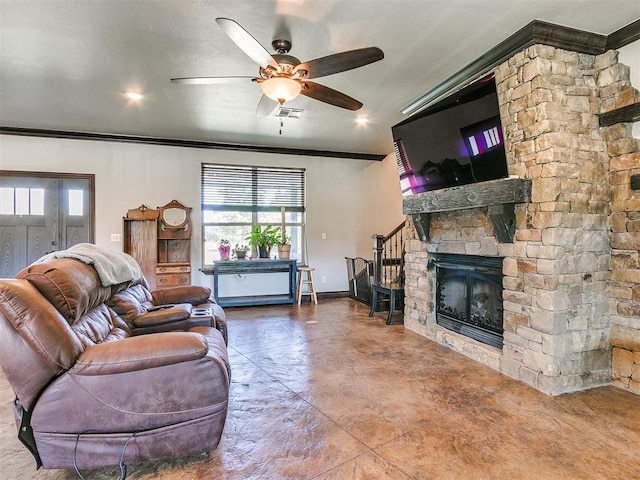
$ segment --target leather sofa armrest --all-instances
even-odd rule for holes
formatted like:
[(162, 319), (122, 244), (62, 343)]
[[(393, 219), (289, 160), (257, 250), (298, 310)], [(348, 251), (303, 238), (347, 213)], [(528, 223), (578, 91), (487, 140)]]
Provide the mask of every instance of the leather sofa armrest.
[(164, 332), (155, 334), (131, 337), (116, 341), (98, 344), (87, 348), (83, 353), (79, 355), (76, 362), (69, 372), (75, 375), (108, 375), (152, 368), (200, 359), (208, 353), (208, 344), (204, 336), (198, 333), (190, 332)]
[(153, 327), (168, 324), (187, 319), (191, 316), (193, 306), (188, 303), (183, 304), (179, 304), (156, 310), (146, 312), (136, 317), (132, 323), (133, 327), (138, 328)]
[(179, 286), (158, 290), (151, 292), (154, 305), (184, 303), (188, 303), (195, 305), (208, 302), (211, 295), (211, 290), (205, 287), (194, 285), (189, 285), (187, 286)]

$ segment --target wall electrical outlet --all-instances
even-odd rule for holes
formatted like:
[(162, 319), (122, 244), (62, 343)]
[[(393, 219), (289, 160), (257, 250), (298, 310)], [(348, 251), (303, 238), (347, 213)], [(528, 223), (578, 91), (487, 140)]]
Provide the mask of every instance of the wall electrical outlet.
[(328, 239), (327, 238), (327, 237), (326, 233), (322, 233), (321, 235), (321, 239), (324, 240)]
[(321, 283), (325, 284), (327, 280), (327, 277), (326, 276), (322, 276), (321, 279)]
[(117, 233), (112, 233), (110, 236), (111, 243), (112, 242), (120, 242), (121, 240), (121, 234)]

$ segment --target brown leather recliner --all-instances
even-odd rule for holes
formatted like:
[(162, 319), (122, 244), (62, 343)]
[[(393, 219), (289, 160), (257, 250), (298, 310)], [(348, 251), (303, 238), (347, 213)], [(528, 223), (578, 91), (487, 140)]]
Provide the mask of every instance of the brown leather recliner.
[[(18, 274), (16, 279), (0, 279), (0, 364), (16, 395), (14, 410), (20, 439), (34, 455), (38, 464), (48, 468), (90, 468), (136, 462), (194, 454), (216, 449), (226, 420), (230, 376), (226, 347), (226, 325), (222, 309), (208, 300), (209, 290), (201, 287), (182, 287), (161, 292), (149, 292), (144, 276), (129, 283), (103, 287), (94, 268), (76, 259), (59, 258), (30, 266)], [(174, 320), (153, 312), (155, 304), (181, 304)], [(118, 312), (128, 310), (127, 322)], [(156, 311), (173, 311), (171, 306)]]

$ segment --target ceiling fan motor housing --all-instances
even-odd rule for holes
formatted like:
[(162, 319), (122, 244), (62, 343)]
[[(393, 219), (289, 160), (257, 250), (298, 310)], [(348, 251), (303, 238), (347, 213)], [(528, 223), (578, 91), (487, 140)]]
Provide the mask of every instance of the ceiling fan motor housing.
[(272, 46), (275, 51), (279, 54), (287, 54), (290, 50), (292, 46), (292, 44), (289, 40), (281, 39), (276, 39), (272, 41)]

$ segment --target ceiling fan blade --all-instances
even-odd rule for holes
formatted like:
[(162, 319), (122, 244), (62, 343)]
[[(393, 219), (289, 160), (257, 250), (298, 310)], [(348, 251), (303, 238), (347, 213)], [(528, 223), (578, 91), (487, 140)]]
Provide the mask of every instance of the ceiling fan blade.
[(265, 95), (262, 95), (257, 107), (256, 114), (258, 118), (268, 117), (276, 111), (280, 105), (279, 103), (271, 99)]
[(249, 33), (235, 21), (227, 18), (220, 17), (215, 20), (224, 32), (235, 44), (257, 64), (264, 68), (271, 65), (274, 69), (278, 69), (278, 63), (260, 43)]
[(255, 77), (245, 76), (228, 76), (226, 77), (194, 77), (172, 78), (171, 81), (172, 83), (183, 84), (221, 84), (238, 83), (250, 81), (254, 81), (257, 79)]
[(384, 58), (384, 54), (381, 49), (374, 47), (369, 47), (358, 49), (330, 55), (302, 63), (295, 67), (294, 72), (299, 72), (303, 70), (307, 72), (305, 78), (316, 78), (333, 74), (357, 68), (380, 60)]
[(302, 87), (301, 94), (319, 101), (333, 105), (342, 108), (354, 111), (360, 109), (363, 105), (361, 102), (338, 91), (314, 82), (305, 81), (300, 83), (304, 86)]

